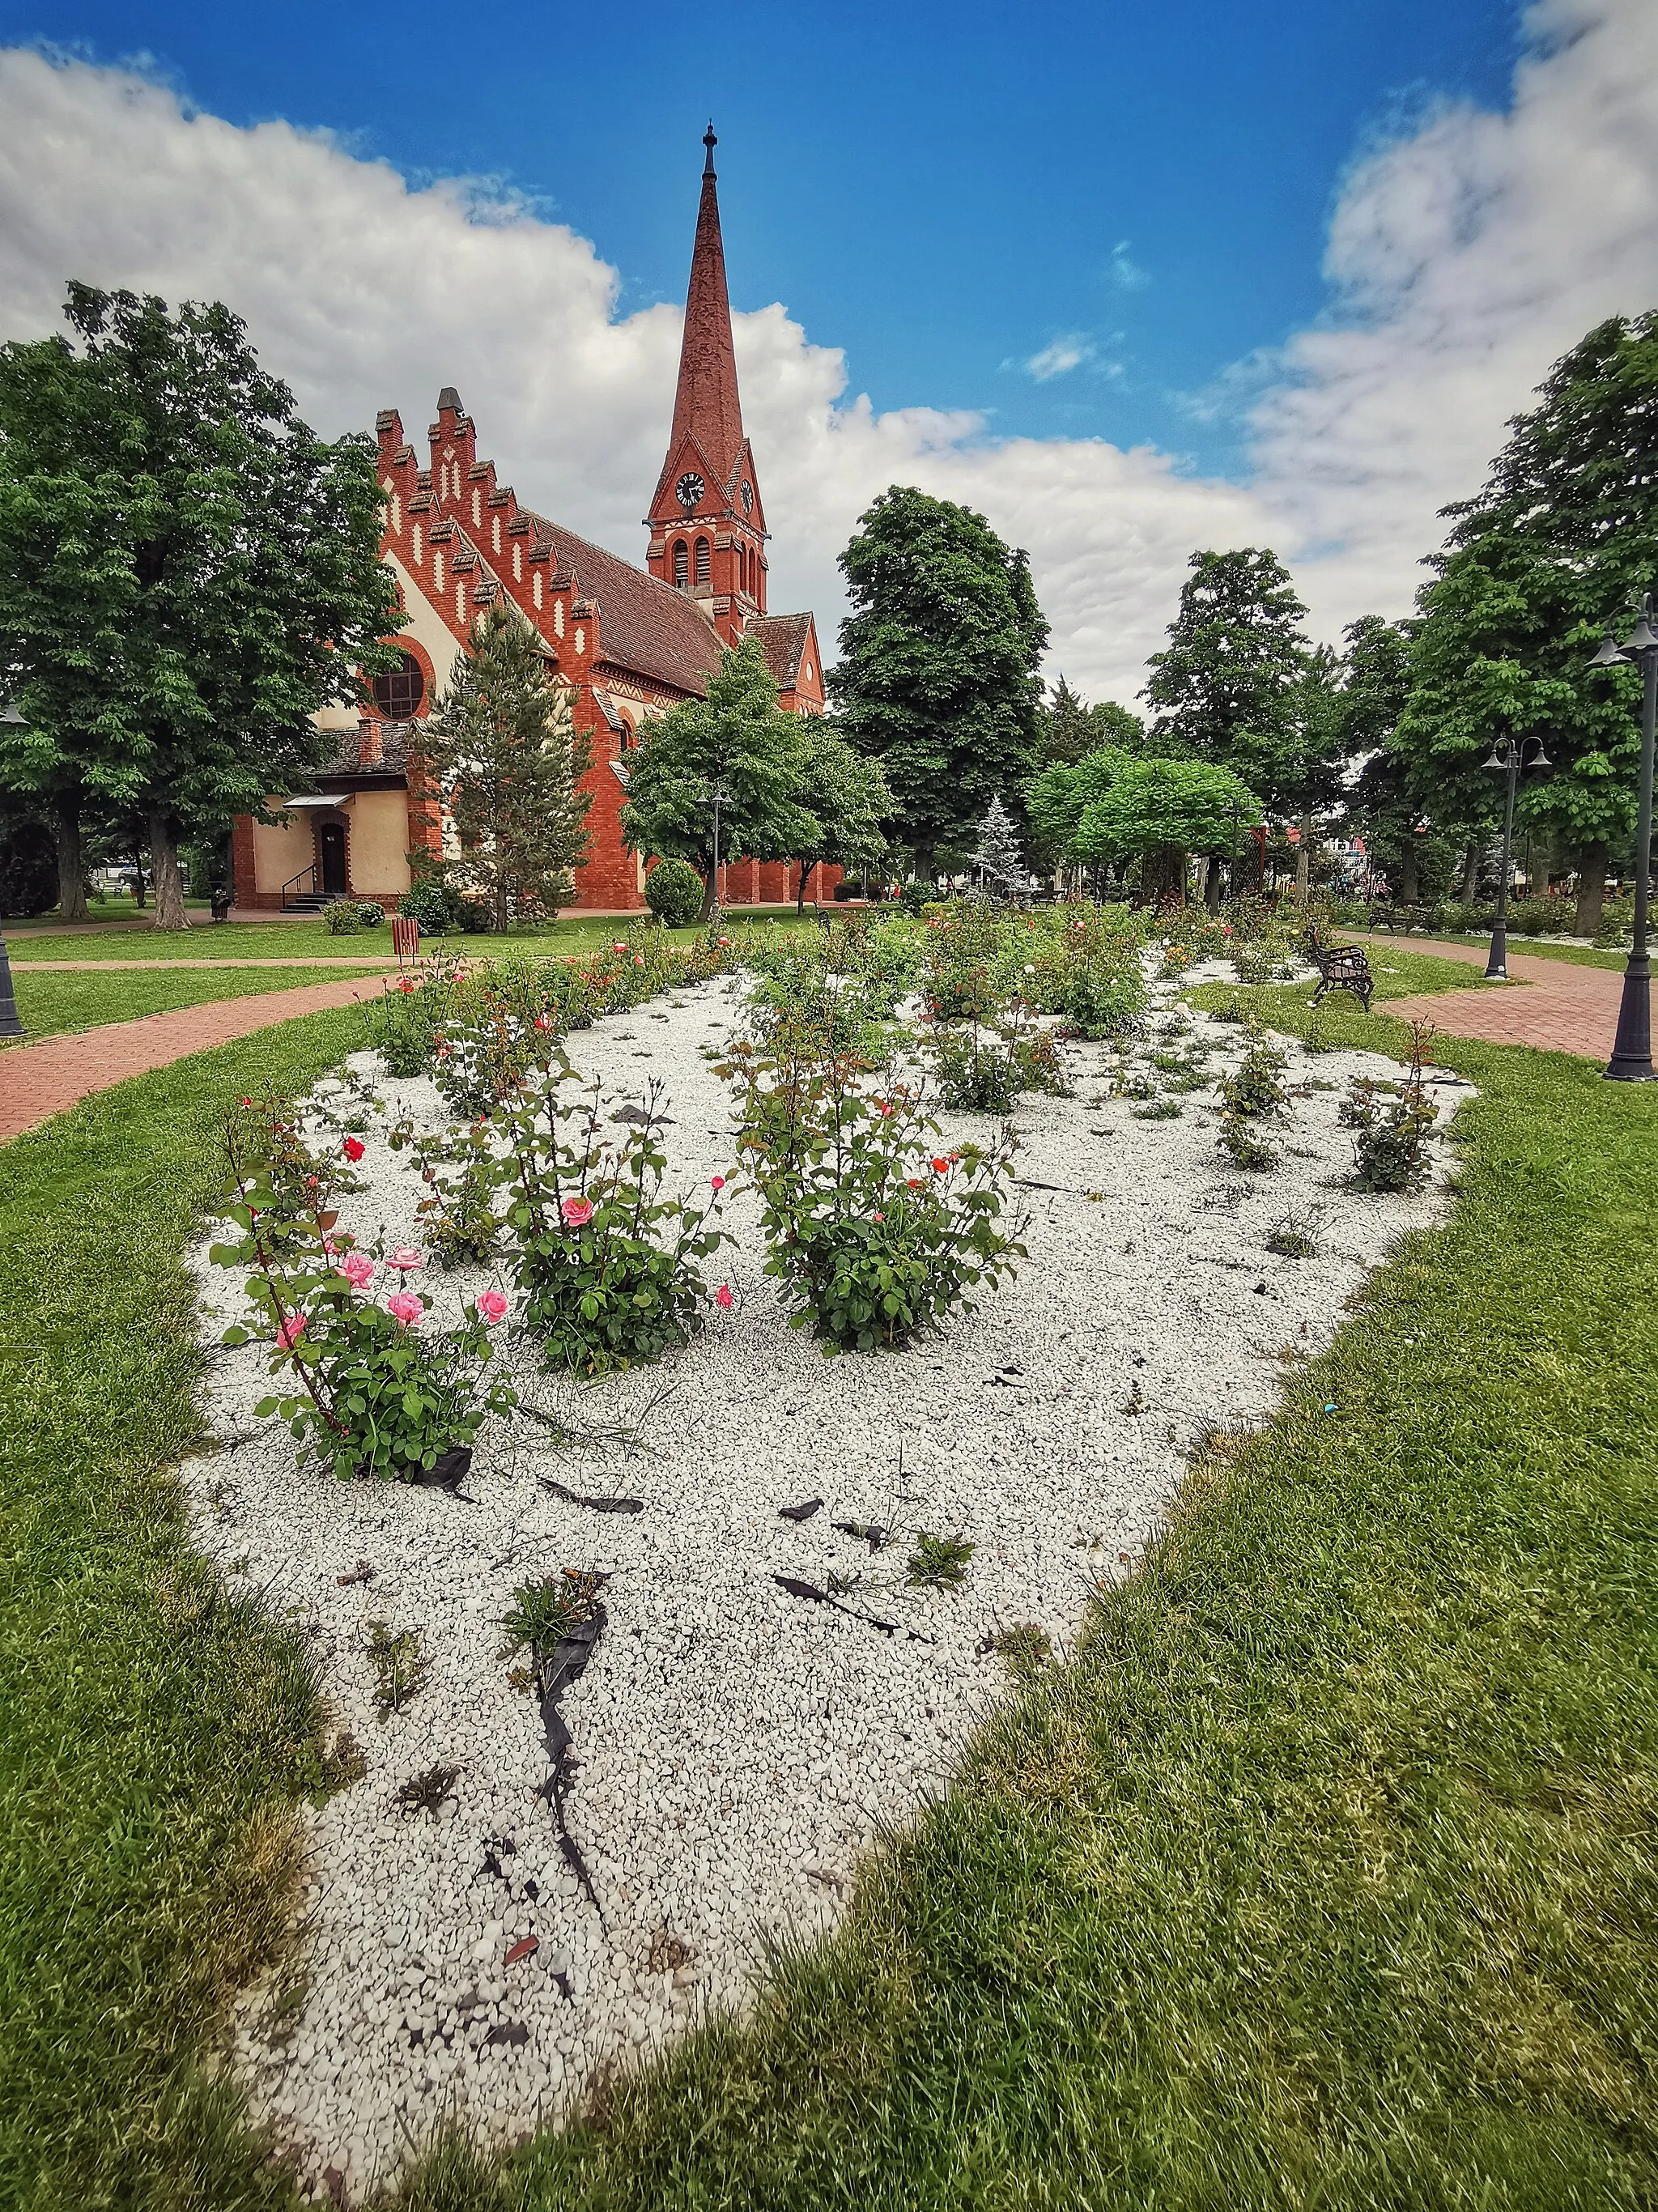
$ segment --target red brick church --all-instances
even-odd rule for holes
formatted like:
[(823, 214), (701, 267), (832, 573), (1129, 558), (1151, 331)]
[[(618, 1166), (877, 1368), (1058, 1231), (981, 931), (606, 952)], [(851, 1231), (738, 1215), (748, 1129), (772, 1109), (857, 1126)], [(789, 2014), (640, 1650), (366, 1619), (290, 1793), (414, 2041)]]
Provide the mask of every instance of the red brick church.
[[(477, 452), (476, 427), (452, 386), (440, 392), (424, 468), (393, 410), (377, 418), (385, 512), (382, 556), (398, 579), (405, 613), (401, 669), (373, 680), (373, 712), (325, 711), (319, 721), (340, 732), (339, 750), (317, 773), (315, 791), (271, 798), (272, 824), (238, 817), (234, 832), (235, 896), (244, 908), (313, 908), (338, 895), (392, 901), (410, 887), (410, 851), (443, 849), (442, 797), (422, 775), (419, 725), (449, 679), (472, 622), (505, 599), (540, 633), (556, 672), (574, 687), (574, 724), (591, 737), (589, 859), (577, 872), (577, 907), (606, 911), (641, 908), (646, 858), (626, 847), (620, 828), (630, 752), (642, 721), (703, 690), (726, 647), (749, 635), (761, 639), (785, 709), (808, 714), (824, 709), (823, 670), (812, 615), (767, 613), (768, 532), (752, 449), (743, 430), (709, 126), (677, 390), (666, 457), (650, 505), (644, 570), (523, 506)], [(726, 903), (782, 902), (798, 890), (788, 864), (745, 861), (721, 870)], [(841, 872), (815, 868), (806, 884), (807, 896), (827, 896)]]

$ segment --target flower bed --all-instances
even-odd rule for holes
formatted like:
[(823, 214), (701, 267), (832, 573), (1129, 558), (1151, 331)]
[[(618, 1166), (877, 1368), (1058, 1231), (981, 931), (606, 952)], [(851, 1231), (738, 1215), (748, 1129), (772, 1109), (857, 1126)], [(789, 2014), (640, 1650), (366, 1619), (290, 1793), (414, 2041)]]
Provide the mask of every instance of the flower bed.
[[(202, 1544), (231, 1579), (300, 1622), (367, 1771), (317, 1811), (295, 1977), (249, 1993), (239, 2013), (238, 2059), (261, 2114), (316, 2185), (331, 2166), (351, 2196), (393, 2170), (440, 2115), (503, 2136), (578, 2093), (595, 2065), (674, 2034), (704, 1999), (738, 1996), (763, 1936), (831, 1922), (879, 1822), (902, 1821), (1011, 1674), (1075, 1635), (1090, 1585), (1127, 1571), (1203, 1432), (1269, 1413), (1284, 1365), (1328, 1340), (1347, 1297), (1402, 1229), (1436, 1218), (1444, 1189), (1371, 1196), (1350, 1188), (1354, 1142), (1339, 1112), (1351, 1079), (1397, 1077), (1391, 1061), (1286, 1047), (1287, 1110), (1272, 1124), (1282, 1159), (1269, 1174), (1241, 1174), (1218, 1147), (1218, 1079), (1236, 1072), (1251, 1040), (1202, 1016), (1166, 1035), (1175, 984), (1151, 982), (1152, 1030), (1141, 1040), (1071, 1043), (1072, 1096), (1028, 1095), (1017, 1106), (1020, 1273), (901, 1348), (826, 1358), (808, 1332), (790, 1329), (786, 1279), (767, 1272), (762, 1187), (738, 1170), (732, 1091), (718, 1072), (744, 1019), (733, 983), (679, 987), (567, 1040), (581, 1077), (604, 1085), (597, 1135), (627, 1143), (619, 1102), (657, 1082), (665, 1190), (689, 1198), (728, 1182), (700, 1334), (659, 1363), (580, 1387), (548, 1371), (508, 1273), (472, 1261), (423, 1270), (421, 1331), (459, 1327), (492, 1290), (513, 1299), (491, 1339), (528, 1412), (485, 1418), (460, 1495), (300, 1468), (286, 1430), (255, 1420), (269, 1354), (252, 1343), (214, 1354), (210, 1415), (223, 1445), (186, 1470)], [(450, 1109), (429, 1077), (384, 1078), (368, 1054), (354, 1065), (385, 1102), (382, 1114), (338, 1091), (321, 1103), (363, 1149), (335, 1204), (359, 1251), (426, 1247), (416, 1144), (449, 1126)], [(944, 1114), (938, 1158), (997, 1140), (994, 1121)], [(215, 1335), (240, 1311), (234, 1280), (202, 1259)], [(382, 1678), (397, 1651), (397, 1703), (387, 1709)]]

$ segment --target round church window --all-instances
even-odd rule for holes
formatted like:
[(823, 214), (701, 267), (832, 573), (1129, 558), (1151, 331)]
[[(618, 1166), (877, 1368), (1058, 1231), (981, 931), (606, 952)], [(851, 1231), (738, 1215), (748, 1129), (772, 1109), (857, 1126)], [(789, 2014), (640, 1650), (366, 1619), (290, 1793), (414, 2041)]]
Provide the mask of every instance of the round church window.
[(400, 665), (397, 669), (376, 675), (373, 680), (373, 695), (381, 714), (388, 720), (399, 721), (411, 720), (418, 712), (424, 696), (423, 676), (418, 663), (406, 652), (400, 656)]

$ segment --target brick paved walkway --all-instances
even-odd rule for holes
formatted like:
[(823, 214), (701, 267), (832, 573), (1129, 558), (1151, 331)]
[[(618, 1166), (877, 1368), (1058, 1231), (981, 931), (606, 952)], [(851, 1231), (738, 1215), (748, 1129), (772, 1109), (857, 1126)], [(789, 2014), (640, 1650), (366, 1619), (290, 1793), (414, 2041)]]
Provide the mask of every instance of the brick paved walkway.
[(80, 1100), (125, 1079), (302, 1015), (350, 1005), (355, 999), (378, 994), (378, 979), (357, 977), (240, 999), (215, 1001), (0, 1050), (0, 1142), (23, 1133)]
[[(1507, 962), (1510, 982), (1376, 1002), (1378, 1010), (1404, 1020), (1423, 1016), (1449, 1034), (1499, 1042), (1524, 1044), (1602, 1060), (1611, 1054), (1622, 989), (1622, 972), (1510, 951)], [(1397, 943), (1400, 949), (1485, 967), (1486, 947), (1412, 937), (1399, 939), (1371, 933), (1365, 939), (1374, 950)]]

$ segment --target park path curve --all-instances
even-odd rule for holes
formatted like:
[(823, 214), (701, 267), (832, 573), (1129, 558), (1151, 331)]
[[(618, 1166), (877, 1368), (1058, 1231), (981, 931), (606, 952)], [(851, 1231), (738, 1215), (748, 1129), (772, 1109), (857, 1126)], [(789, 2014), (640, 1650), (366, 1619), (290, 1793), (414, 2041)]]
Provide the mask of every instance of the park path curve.
[(357, 976), (288, 990), (206, 1003), (16, 1045), (0, 1051), (0, 1143), (22, 1134), (85, 1098), (119, 1082), (302, 1015), (345, 1006), (379, 990), (378, 978)]
[[(1451, 1035), (1503, 1043), (1521, 1044), (1594, 1059), (1610, 1057), (1624, 980), (1618, 971), (1510, 951), (1507, 960), (1509, 982), (1377, 1002), (1381, 1012), (1407, 1021), (1420, 1016)], [(1397, 943), (1400, 949), (1485, 967), (1486, 947), (1413, 937), (1394, 939), (1373, 933), (1354, 933), (1374, 948)]]

